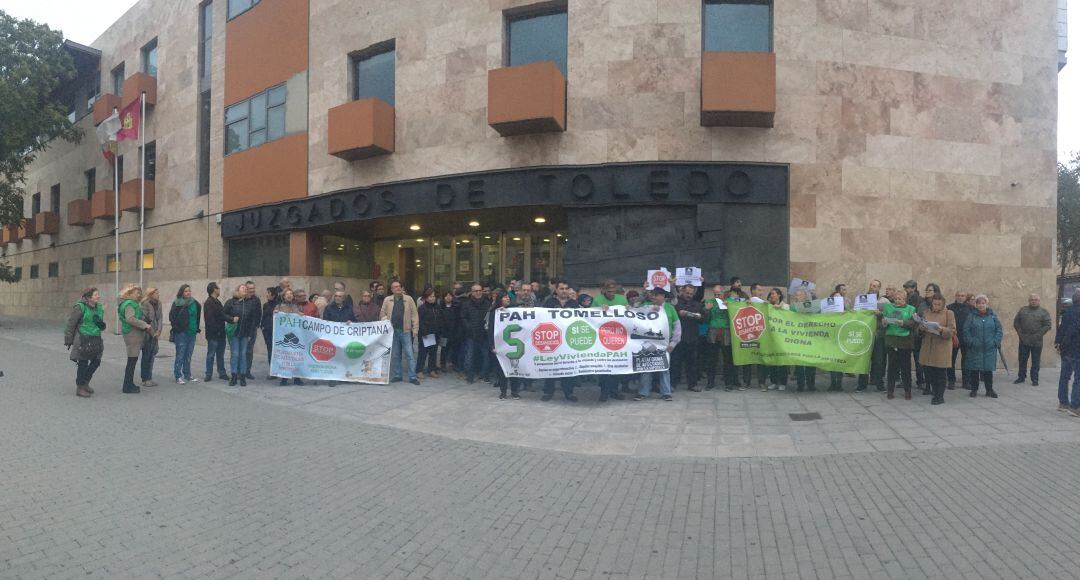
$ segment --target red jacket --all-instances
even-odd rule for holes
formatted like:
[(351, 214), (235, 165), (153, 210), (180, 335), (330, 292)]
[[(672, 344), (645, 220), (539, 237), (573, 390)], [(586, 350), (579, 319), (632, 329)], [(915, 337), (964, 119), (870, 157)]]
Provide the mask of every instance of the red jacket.
[(309, 301), (302, 303), (298, 303), (297, 305), (301, 314), (311, 317), (319, 317), (318, 309), (316, 305), (309, 300)]

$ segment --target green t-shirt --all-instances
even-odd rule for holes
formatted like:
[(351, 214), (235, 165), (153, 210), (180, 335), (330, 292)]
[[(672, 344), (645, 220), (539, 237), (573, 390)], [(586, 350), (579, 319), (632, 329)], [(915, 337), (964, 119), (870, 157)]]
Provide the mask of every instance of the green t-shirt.
[(593, 307), (614, 306), (629, 306), (629, 305), (624, 295), (619, 294), (615, 294), (610, 302), (602, 293), (593, 298)]
[[(889, 302), (882, 309), (883, 317), (904, 320), (911, 320), (916, 310), (912, 305), (906, 305), (902, 308), (899, 308)], [(895, 324), (889, 323), (886, 328), (886, 336), (906, 337), (910, 335), (911, 331), (909, 328)]]

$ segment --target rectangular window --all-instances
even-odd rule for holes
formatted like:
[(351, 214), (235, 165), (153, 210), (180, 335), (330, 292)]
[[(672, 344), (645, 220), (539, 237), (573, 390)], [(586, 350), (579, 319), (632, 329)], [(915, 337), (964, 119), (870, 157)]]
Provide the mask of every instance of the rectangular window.
[(532, 12), (509, 18), (507, 24), (507, 32), (508, 66), (515, 66), (544, 61), (553, 61), (565, 77), (567, 69), (567, 10), (563, 8), (554, 11)]
[(213, 12), (212, 2), (208, 0), (199, 6), (199, 82), (198, 86), (199, 94), (199, 100), (197, 138), (197, 155), (198, 189), (199, 195), (208, 195), (210, 189), (211, 141), (211, 90), (212, 68)]
[(207, 90), (212, 70), (212, 50), (213, 24), (212, 2), (207, 1), (199, 7), (200, 44), (199, 47), (199, 68), (200, 90)]
[(352, 57), (353, 71), (353, 100), (358, 100), (370, 98), (378, 98), (393, 106), (395, 105), (395, 66), (396, 52), (393, 40), (376, 46), (357, 54)]
[(93, 105), (100, 96), (101, 86), (101, 79), (100, 72), (98, 69), (92, 77), (87, 80), (87, 103), (86, 108), (89, 113), (92, 109)]
[(250, 9), (259, 3), (260, 0), (228, 0), (227, 18), (231, 19), (236, 17)]
[(122, 62), (111, 71), (112, 87), (112, 94), (117, 95), (122, 95), (123, 85), (125, 77), (125, 63)]
[(145, 144), (144, 171), (145, 180), (151, 181), (155, 181), (156, 171), (156, 141)]
[(117, 182), (122, 184), (124, 181), (124, 156), (117, 156), (117, 160), (115, 165), (116, 169)]
[(286, 96), (286, 88), (283, 83), (226, 108), (224, 121), (226, 129), (225, 148), (226, 155), (242, 151), (285, 136)]
[(143, 251), (137, 252), (137, 255), (141, 258), (142, 262), (142, 268), (145, 270), (150, 270), (154, 269), (155, 265), (155, 257), (154, 250), (151, 249)]
[(211, 132), (211, 92), (207, 90), (200, 94), (198, 161), (199, 195), (209, 195), (210, 185), (211, 148), (210, 144)]
[(148, 75), (156, 77), (158, 68), (157, 62), (158, 46), (158, 41), (156, 37), (141, 49), (143, 72)]
[(289, 234), (276, 234), (271, 235), (229, 240), (228, 249), (228, 269), (230, 277), (261, 276), (279, 276), (288, 274), (289, 266)]
[(117, 271), (118, 259), (122, 257), (121, 255), (114, 254), (110, 254), (106, 256), (106, 272), (112, 273)]
[(81, 274), (85, 275), (94, 274), (94, 266), (95, 266), (93, 257), (84, 257), (81, 261)]
[(31, 217), (36, 216), (41, 210), (41, 193), (36, 193), (32, 195), (31, 204)]
[(50, 262), (48, 265), (48, 278), (55, 278), (59, 276), (59, 262)]
[(39, 278), (39, 265), (31, 265), (30, 268), (29, 279), (35, 279)]
[(703, 49), (708, 52), (771, 52), (772, 9), (769, 0), (725, 0), (723, 1), (708, 1), (704, 4), (703, 23)]
[(59, 183), (51, 186), (50, 193), (50, 211), (55, 214), (59, 215), (60, 211), (61, 193), (61, 187)]
[(84, 173), (86, 184), (86, 195), (87, 199), (91, 199), (96, 189), (96, 168), (91, 168)]
[(15, 267), (14, 270), (14, 277), (16, 282), (21, 280), (22, 276), (22, 267)]

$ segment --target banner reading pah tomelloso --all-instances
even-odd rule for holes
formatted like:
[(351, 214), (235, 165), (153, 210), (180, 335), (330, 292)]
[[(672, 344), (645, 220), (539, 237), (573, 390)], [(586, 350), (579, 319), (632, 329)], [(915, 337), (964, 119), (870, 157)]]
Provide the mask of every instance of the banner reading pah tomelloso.
[(325, 321), (297, 314), (274, 313), (274, 321), (271, 373), (276, 377), (381, 384), (388, 384), (389, 378), (393, 330), (389, 321), (350, 324)]

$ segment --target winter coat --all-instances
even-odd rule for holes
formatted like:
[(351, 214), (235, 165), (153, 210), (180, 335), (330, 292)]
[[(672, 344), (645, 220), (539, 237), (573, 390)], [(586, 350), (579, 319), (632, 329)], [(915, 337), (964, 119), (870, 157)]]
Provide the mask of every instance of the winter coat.
[(927, 310), (924, 317), (927, 322), (935, 322), (941, 325), (942, 332), (940, 336), (927, 332), (923, 332), (919, 358), (921, 365), (925, 367), (942, 368), (951, 368), (952, 356), (952, 337), (956, 331), (955, 317), (953, 311), (945, 310), (939, 313)]
[(354, 320), (357, 322), (372, 322), (380, 320), (380, 309), (373, 299), (372, 301), (366, 304), (361, 302), (356, 304), (353, 309)]
[(974, 312), (973, 308), (965, 303), (959, 304), (954, 302), (948, 305), (946, 308), (954, 313), (957, 326), (957, 331), (958, 335), (962, 335), (963, 329), (969, 316)]
[(1073, 359), (1080, 358), (1080, 304), (1074, 304), (1065, 310), (1059, 323), (1055, 338), (1055, 346), (1059, 348), (1062, 357), (1073, 358)]
[[(80, 344), (82, 336), (78, 329), (82, 321), (84, 315), (83, 310), (78, 302), (73, 307), (66, 322), (64, 344), (70, 346), (69, 360), (76, 362), (83, 359), (79, 359)], [(84, 299), (79, 301), (92, 311)], [(104, 315), (102, 323), (104, 324)], [(101, 332), (104, 333), (104, 328)]]
[(129, 304), (123, 309), (122, 316), (123, 320), (131, 327), (128, 333), (122, 335), (125, 343), (127, 358), (137, 358), (140, 354), (142, 348), (145, 341), (146, 330), (151, 326), (141, 318), (136, 316), (136, 309), (133, 305)]
[(484, 340), (484, 326), (488, 311), (490, 307), (490, 302), (484, 298), (478, 299), (469, 298), (462, 301), (460, 309), (460, 317), (462, 337), (466, 339), (480, 340)]
[(150, 326), (148, 333), (149, 340), (157, 340), (156, 336), (162, 329), (162, 308), (160, 300), (152, 302), (148, 299), (144, 299), (140, 305), (144, 315), (143, 320), (147, 322)]
[(176, 299), (171, 307), (169, 315), (169, 320), (174, 333), (183, 332), (187, 332), (191, 334), (198, 334), (201, 330), (198, 323), (201, 318), (201, 313), (202, 307), (198, 302), (192, 299), (190, 303), (195, 305), (195, 314), (196, 328), (192, 329), (189, 328), (189, 307), (182, 304), (182, 299)]
[(988, 309), (985, 315), (980, 315), (977, 311), (968, 317), (963, 331), (960, 336), (967, 348), (965, 359), (967, 370), (991, 372), (995, 370), (999, 349), (1003, 336), (1002, 324), (992, 309)]
[(302, 303), (296, 303), (298, 308), (298, 312), (303, 315), (316, 318), (320, 317), (318, 308), (315, 303), (309, 300)]
[(205, 336), (207, 340), (224, 340), (226, 337), (225, 329), (226, 319), (221, 301), (217, 298), (213, 296), (209, 296), (203, 304), (203, 308), (205, 331)]
[(436, 304), (436, 309), (438, 317), (438, 325), (437, 336), (441, 338), (446, 338), (452, 342), (457, 341), (460, 337), (459, 304), (455, 301), (448, 305), (441, 301)]
[(431, 334), (438, 334), (438, 305), (424, 302), (418, 308), (419, 332), (419, 336), (425, 336)]
[(227, 322), (232, 322), (234, 318), (238, 318), (235, 336), (240, 337), (252, 337), (256, 332), (261, 319), (261, 314), (258, 303), (249, 299), (240, 300), (242, 299), (231, 298), (225, 304), (223, 308), (223, 315)]
[(1025, 306), (1018, 311), (1013, 322), (1021, 344), (1030, 347), (1042, 347), (1045, 334), (1052, 328), (1051, 316), (1048, 311), (1041, 307), (1032, 308)]
[(322, 319), (334, 322), (354, 322), (354, 317), (351, 306), (344, 304), (338, 307), (335, 303), (331, 302), (322, 310)]
[[(419, 323), (416, 303), (413, 298), (403, 293), (401, 299), (404, 304), (402, 327), (402, 332), (417, 334)], [(380, 320), (392, 321), (393, 308), (395, 303), (395, 296), (389, 296), (383, 302), (380, 312)]]

